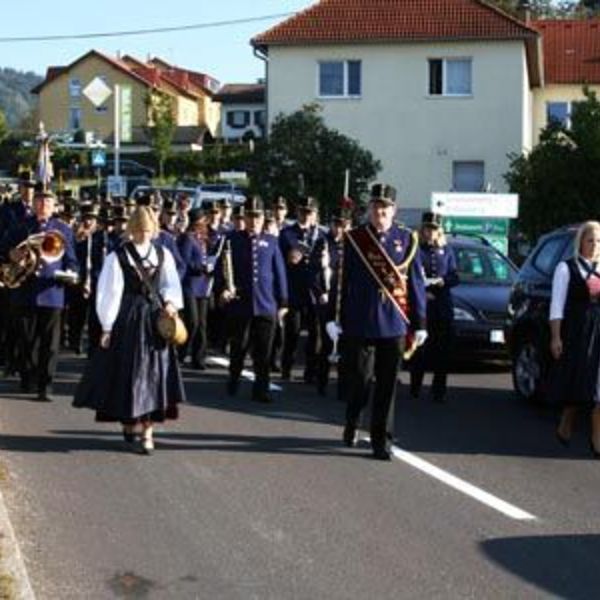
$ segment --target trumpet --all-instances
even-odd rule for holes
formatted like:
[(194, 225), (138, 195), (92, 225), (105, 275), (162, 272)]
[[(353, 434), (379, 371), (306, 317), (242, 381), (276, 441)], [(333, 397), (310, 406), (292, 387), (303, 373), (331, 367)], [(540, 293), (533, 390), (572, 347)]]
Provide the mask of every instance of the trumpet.
[(52, 230), (46, 232), (33, 234), (15, 247), (12, 252), (15, 258), (4, 264), (0, 265), (0, 283), (11, 290), (23, 284), (29, 277), (37, 272), (43, 263), (53, 263), (61, 260), (65, 252), (66, 242), (63, 236), (60, 232)]

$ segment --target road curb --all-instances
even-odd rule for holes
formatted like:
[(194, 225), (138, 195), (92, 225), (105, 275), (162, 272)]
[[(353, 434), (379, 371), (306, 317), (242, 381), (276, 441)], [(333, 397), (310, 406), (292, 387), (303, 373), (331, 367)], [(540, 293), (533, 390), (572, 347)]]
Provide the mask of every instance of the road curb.
[(10, 521), (2, 493), (0, 490), (0, 576), (5, 576), (11, 578), (12, 592), (12, 596), (6, 596), (12, 600), (35, 600), (35, 596), (29, 579), (23, 558), (12, 526)]

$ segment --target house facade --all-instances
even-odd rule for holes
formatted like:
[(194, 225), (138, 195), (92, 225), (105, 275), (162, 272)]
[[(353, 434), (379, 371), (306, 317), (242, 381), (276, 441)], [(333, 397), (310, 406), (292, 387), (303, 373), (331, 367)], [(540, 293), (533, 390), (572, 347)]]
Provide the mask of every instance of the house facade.
[(266, 115), (265, 86), (263, 82), (255, 84), (226, 84), (214, 98), (221, 103), (221, 138), (228, 143), (233, 143), (253, 138), (258, 139), (264, 137), (266, 125)]
[(157, 93), (166, 94), (172, 99), (176, 126), (173, 145), (175, 150), (199, 149), (207, 136), (211, 138), (216, 137), (220, 124), (220, 104), (213, 100), (214, 93), (210, 87), (219, 88), (219, 83), (205, 75), (171, 66), (162, 61), (155, 63), (149, 61), (145, 63), (130, 56), (115, 58), (92, 50), (65, 67), (49, 67), (45, 80), (31, 91), (38, 96), (40, 119), (44, 122), (46, 131), (51, 134), (71, 134), (82, 131), (88, 139), (92, 138), (112, 145), (114, 137), (115, 109), (114, 97), (112, 93), (99, 105), (95, 105), (84, 92), (91, 83), (100, 81), (113, 91), (118, 84), (121, 91), (121, 134), (122, 152), (137, 152), (148, 149), (148, 128), (153, 125), (149, 118), (148, 101)]
[(397, 186), (403, 207), (415, 208), (428, 207), (432, 191), (506, 191), (503, 175), (509, 168), (509, 154), (532, 147), (534, 134), (533, 116), (534, 90), (543, 83), (539, 33), (533, 28), (478, 0), (387, 0), (374, 7), (357, 0), (324, 0), (251, 40), (267, 61), (267, 111), (270, 124), (278, 113), (291, 113), (308, 103), (320, 103), (326, 123), (358, 141), (382, 161), (383, 169), (378, 178)]
[(541, 130), (553, 119), (567, 125), (570, 123), (571, 114), (576, 103), (584, 98), (583, 85), (600, 94), (600, 21), (596, 19), (580, 20), (533, 21), (531, 25), (538, 31), (542, 37), (544, 68), (544, 86), (535, 90), (533, 112), (534, 142), (538, 141)]

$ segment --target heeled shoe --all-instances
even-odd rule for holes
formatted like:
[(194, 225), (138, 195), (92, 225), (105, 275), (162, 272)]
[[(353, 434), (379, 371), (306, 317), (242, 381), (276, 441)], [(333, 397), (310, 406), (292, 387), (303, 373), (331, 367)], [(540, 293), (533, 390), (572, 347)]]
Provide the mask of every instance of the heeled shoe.
[(561, 434), (559, 430), (555, 431), (556, 438), (561, 445), (567, 449), (570, 445), (570, 438), (565, 437)]
[(154, 453), (154, 441), (152, 436), (145, 436), (141, 438), (141, 443), (140, 450), (142, 454), (149, 456)]

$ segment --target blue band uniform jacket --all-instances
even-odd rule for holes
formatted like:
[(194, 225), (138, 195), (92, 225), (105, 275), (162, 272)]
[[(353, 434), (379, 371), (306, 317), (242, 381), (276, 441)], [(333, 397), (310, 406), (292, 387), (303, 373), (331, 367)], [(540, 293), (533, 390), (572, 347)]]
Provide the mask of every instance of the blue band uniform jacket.
[(191, 233), (185, 233), (180, 236), (178, 242), (179, 250), (186, 267), (185, 275), (182, 282), (182, 287), (185, 295), (197, 298), (209, 298), (212, 290), (214, 274), (209, 273), (209, 264), (214, 264), (214, 258), (207, 255), (206, 248), (206, 244), (201, 242)]
[[(406, 335), (408, 326), (398, 309), (382, 290), (363, 262), (350, 242), (345, 242), (344, 257), (342, 303), (342, 329), (345, 336), (373, 339), (398, 337)], [(417, 251), (408, 270), (408, 288), (410, 325), (413, 330), (424, 329), (426, 325), (426, 296), (422, 265)], [(386, 232), (378, 232), (368, 223), (359, 227), (369, 227), (395, 265), (401, 265), (407, 257), (412, 243), (412, 232), (394, 223)]]
[[(324, 237), (324, 232), (317, 225), (309, 228), (303, 228), (297, 223), (282, 229), (279, 235), (279, 243), (286, 267), (289, 289), (290, 308), (296, 309), (308, 306), (313, 303), (310, 291), (312, 272), (310, 263), (312, 253), (317, 242)], [(288, 262), (288, 254), (294, 249), (300, 251), (304, 257), (298, 264), (293, 265)]]
[(2, 241), (0, 253), (7, 259), (9, 251), (31, 235), (47, 231), (57, 231), (63, 235), (66, 245), (63, 257), (58, 261), (48, 264), (43, 262), (39, 274), (30, 276), (19, 288), (14, 291), (13, 299), (15, 303), (22, 306), (56, 308), (64, 308), (65, 302), (65, 288), (63, 284), (56, 281), (55, 276), (56, 271), (63, 270), (69, 270), (79, 273), (79, 266), (75, 251), (74, 237), (72, 229), (61, 220), (52, 218), (41, 224), (34, 215), (25, 220), (22, 225), (9, 231)]
[(449, 321), (453, 320), (453, 305), (451, 289), (459, 283), (455, 255), (449, 246), (439, 247), (424, 243), (418, 248), (425, 277), (429, 279), (441, 277), (444, 281), (444, 286), (431, 285), (427, 287), (428, 300), (427, 307), (427, 320), (444, 320)]
[[(243, 317), (266, 316), (276, 317), (278, 309), (288, 305), (288, 288), (284, 262), (276, 237), (267, 233), (251, 234), (247, 231), (234, 231), (229, 234), (228, 239), (231, 245), (231, 254), (236, 292), (236, 298), (227, 304), (227, 309), (231, 315)], [(217, 293), (220, 294), (225, 288), (223, 269), (224, 252), (222, 252), (216, 268), (216, 281)]]

